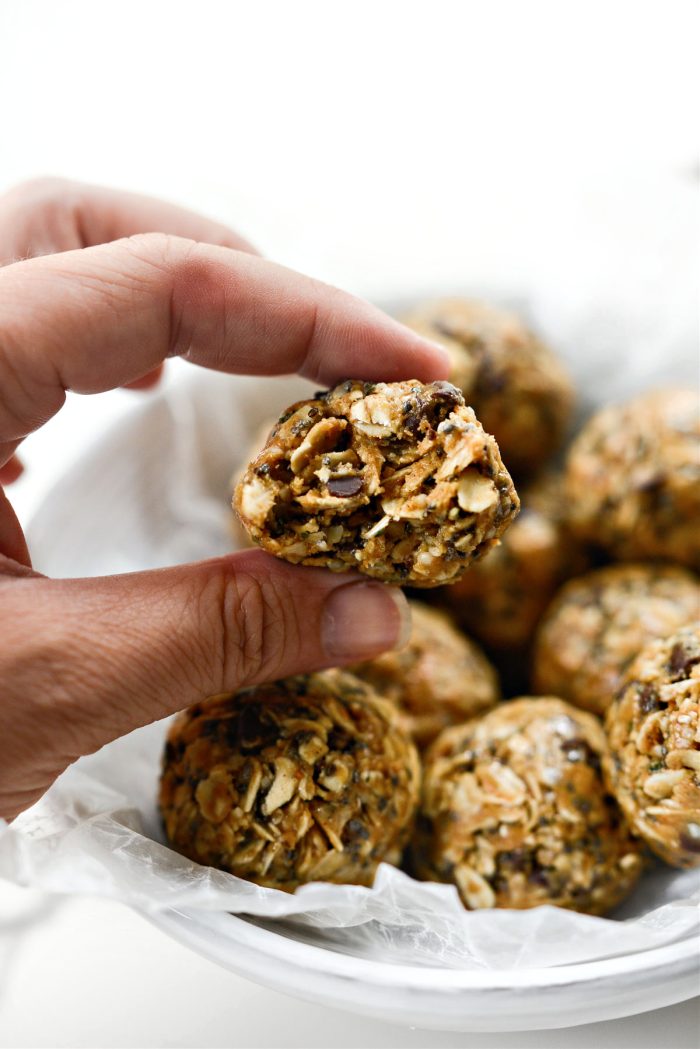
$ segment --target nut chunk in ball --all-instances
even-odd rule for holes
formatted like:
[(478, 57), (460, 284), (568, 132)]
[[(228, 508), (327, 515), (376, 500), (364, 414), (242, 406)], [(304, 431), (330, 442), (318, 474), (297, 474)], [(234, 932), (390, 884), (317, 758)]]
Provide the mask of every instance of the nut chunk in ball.
[(458, 578), (471, 562), (493, 546), (517, 512), (519, 501), (494, 439), (485, 432), (458, 390), (444, 381), (425, 385), (415, 381), (373, 384), (349, 380), (311, 400), (299, 402), (282, 416), (261, 453), (249, 466), (236, 491), (234, 505), (253, 540), (269, 552), (288, 561), (343, 571), (354, 569), (384, 581), (430, 588)]
[(168, 734), (160, 790), (160, 806), (168, 840), (175, 849), (199, 863), (215, 866), (262, 885), (292, 891), (301, 884), (315, 880), (370, 885), (379, 862), (398, 863), (413, 822), (419, 787), (419, 764), (415, 748), (396, 723), (395, 707), (347, 672), (327, 671), (213, 697), (181, 713), (173, 723)]
[(504, 703), (480, 719), (445, 730), (436, 740), (426, 756), (422, 804), (414, 846), (415, 869), (422, 879), (456, 883), (465, 906), (471, 909), (495, 907), (525, 909), (546, 903), (600, 915), (620, 902), (634, 885), (642, 865), (639, 847), (629, 832), (614, 798), (606, 792), (600, 765), (607, 748), (604, 732), (595, 718), (555, 698), (524, 698)]
[(402, 650), (385, 653), (375, 659), (350, 668), (352, 672), (371, 684), (379, 694), (397, 704), (402, 725), (420, 747), (425, 747), (444, 727), (465, 721), (495, 704), (499, 697), (498, 681), (495, 671), (479, 647), (454, 627), (448, 615), (411, 600), (412, 630), (409, 642)]
[(695, 625), (645, 647), (628, 670), (623, 687), (608, 711), (607, 726), (610, 748), (606, 771), (618, 800), (636, 833), (642, 836), (652, 850), (670, 865), (681, 867), (700, 867), (700, 626)]
[(440, 342), (449, 352), (452, 363), (450, 380), (463, 391), (467, 403), (473, 406), (485, 429), (494, 435), (509, 467), (516, 475), (534, 472), (559, 447), (573, 407), (573, 385), (559, 358), (514, 315), (483, 303), (453, 298), (430, 302), (403, 319), (406, 324), (426, 337)]
[(573, 703), (600, 715), (604, 714), (620, 686), (629, 663), (647, 643), (668, 636), (700, 615), (700, 584), (690, 572), (679, 567), (659, 564), (609, 566), (572, 580), (563, 587), (547, 611), (538, 631), (533, 660), (533, 687), (537, 693), (559, 695)]
[(581, 538), (600, 546), (621, 560), (662, 558), (700, 569), (700, 421), (698, 395), (690, 390), (676, 389), (646, 393), (623, 405), (604, 408), (587, 423), (570, 449), (566, 472), (566, 487), (570, 508), (570, 525)]

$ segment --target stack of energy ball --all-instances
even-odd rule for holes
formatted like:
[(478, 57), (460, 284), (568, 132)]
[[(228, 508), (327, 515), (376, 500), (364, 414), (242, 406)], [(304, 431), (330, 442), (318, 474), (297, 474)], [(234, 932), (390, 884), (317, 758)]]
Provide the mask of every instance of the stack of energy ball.
[(412, 598), (413, 630), (408, 647), (358, 666), (287, 679), (204, 701), (179, 715), (169, 731), (159, 797), (168, 840), (185, 855), (267, 886), (290, 891), (313, 879), (370, 885), (380, 861), (402, 865), (417, 878), (455, 884), (466, 907), (526, 908), (548, 903), (601, 915), (624, 899), (636, 882), (649, 851), (675, 867), (700, 865), (700, 582), (700, 433), (697, 398), (690, 390), (652, 391), (592, 416), (570, 446), (562, 468), (553, 464), (570, 424), (574, 390), (559, 360), (517, 318), (480, 304), (452, 299), (429, 304), (406, 322), (451, 351), (452, 383), (367, 383), (351, 380), (292, 407), (280, 418), (238, 482), (234, 506), (252, 541), (292, 563), (358, 571), (428, 597), (429, 605)]

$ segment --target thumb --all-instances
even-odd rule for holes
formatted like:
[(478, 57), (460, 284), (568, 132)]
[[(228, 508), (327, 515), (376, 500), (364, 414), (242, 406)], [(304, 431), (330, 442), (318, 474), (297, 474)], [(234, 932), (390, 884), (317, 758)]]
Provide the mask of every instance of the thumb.
[(2, 579), (0, 607), (0, 680), (5, 681), (0, 713), (0, 804), (20, 781), (27, 786), (16, 811), (35, 800), (70, 761), (135, 728), (165, 716), (208, 695), (327, 666), (361, 661), (405, 642), (410, 624), (407, 603), (401, 591), (354, 576), (292, 566), (256, 550), (217, 559), (163, 570), (84, 580), (52, 580), (37, 576)]

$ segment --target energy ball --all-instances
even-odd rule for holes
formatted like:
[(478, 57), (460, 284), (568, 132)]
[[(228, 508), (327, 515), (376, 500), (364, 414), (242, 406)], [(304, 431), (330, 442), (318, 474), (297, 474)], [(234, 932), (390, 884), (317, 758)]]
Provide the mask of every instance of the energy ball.
[(585, 556), (578, 543), (574, 541), (565, 523), (565, 507), (560, 476), (548, 472), (521, 491), (521, 511), (498, 545), (479, 561), (453, 585), (439, 591), (435, 598), (448, 609), (462, 627), (491, 649), (500, 652), (524, 649), (532, 639), (537, 623), (554, 594), (563, 581), (585, 567)]
[(628, 665), (648, 642), (668, 636), (700, 615), (700, 584), (691, 573), (679, 567), (660, 564), (611, 565), (572, 580), (563, 587), (547, 611), (537, 633), (533, 661), (533, 687), (536, 692), (557, 694), (576, 705), (600, 715), (604, 714), (619, 688)]
[[(253, 436), (246, 448), (246, 453), (242, 458), (241, 462), (230, 478), (229, 489), (232, 502), (235, 495), (236, 487), (243, 478), (249, 462), (258, 455), (258, 450), (266, 444), (270, 435), (276, 424), (276, 418), (269, 418), (253, 431)], [(229, 526), (235, 549), (250, 548), (253, 544), (246, 529), (243, 525), (238, 515), (234, 513), (230, 518)]]
[(412, 632), (408, 645), (399, 651), (388, 652), (372, 660), (350, 668), (352, 672), (366, 681), (382, 696), (397, 704), (401, 725), (420, 747), (425, 747), (444, 727), (465, 721), (495, 704), (499, 697), (498, 681), (495, 671), (479, 647), (455, 628), (446, 614), (411, 600)]
[(534, 472), (560, 444), (573, 408), (573, 389), (571, 381), (561, 362), (547, 346), (524, 326), (517, 316), (482, 303), (453, 298), (430, 302), (403, 320), (421, 334), (440, 342), (450, 353), (452, 364), (450, 380), (463, 391), (467, 403), (472, 405), (487, 432), (494, 434), (509, 468), (517, 475)]
[(455, 883), (466, 908), (527, 908), (549, 904), (600, 915), (618, 904), (632, 888), (642, 867), (639, 845), (631, 836), (614, 798), (606, 792), (600, 765), (607, 748), (604, 732), (596, 719), (556, 698), (526, 698), (505, 702), (480, 719), (443, 731), (426, 755), (421, 809), (413, 851), (416, 872), (422, 879)]
[(320, 880), (370, 886), (379, 862), (398, 863), (411, 829), (418, 799), (420, 770), (416, 749), (397, 724), (395, 708), (363, 682), (349, 674), (334, 670), (289, 679), (211, 698), (179, 714), (168, 732), (160, 790), (160, 807), (168, 840), (177, 851), (200, 863), (217, 867), (258, 884), (291, 892), (303, 883)]
[(253, 541), (269, 552), (291, 562), (345, 571), (354, 569), (386, 582), (431, 587), (457, 579), (473, 561), (493, 546), (518, 511), (519, 501), (494, 439), (486, 433), (456, 387), (442, 381), (426, 385), (413, 381), (375, 384), (349, 380), (326, 392), (292, 406), (283, 416), (237, 486), (234, 505)]
[(566, 486), (571, 526), (582, 539), (598, 544), (619, 560), (661, 558), (700, 568), (700, 424), (697, 394), (689, 390), (652, 391), (619, 406), (607, 407), (589, 419), (571, 447), (566, 468)]
[(613, 790), (632, 827), (658, 856), (675, 867), (700, 867), (700, 625), (680, 630), (670, 638), (648, 644), (629, 668), (623, 687), (608, 711), (607, 724), (610, 752), (605, 767)]

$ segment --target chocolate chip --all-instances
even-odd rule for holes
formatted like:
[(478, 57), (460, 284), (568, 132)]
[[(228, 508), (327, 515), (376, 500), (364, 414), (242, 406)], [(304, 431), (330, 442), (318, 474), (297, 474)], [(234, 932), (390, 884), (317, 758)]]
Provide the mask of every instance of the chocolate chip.
[(538, 865), (536, 865), (528, 877), (528, 883), (546, 888), (549, 888), (550, 884), (548, 873), (546, 869)]
[(522, 848), (505, 851), (499, 854), (498, 858), (500, 866), (507, 867), (514, 871), (521, 871), (525, 869), (531, 857), (531, 851)]
[(451, 383), (444, 381), (437, 381), (427, 386), (413, 399), (403, 402), (402, 409), (405, 415), (404, 425), (412, 434), (417, 435), (420, 429), (428, 426), (434, 428), (447, 417), (454, 408), (465, 404), (464, 398), (460, 390)]
[(649, 477), (637, 485), (637, 490), (643, 492), (656, 493), (665, 483), (666, 479), (663, 474), (657, 474)]
[(700, 853), (700, 825), (695, 823), (688, 823), (686, 829), (680, 833), (680, 841), (681, 847), (687, 851), (695, 853)]
[[(287, 484), (291, 482), (293, 478), (293, 474), (287, 463), (282, 459), (267, 464), (267, 471), (265, 471), (270, 477), (273, 480), (283, 484)], [(263, 469), (261, 466), (255, 473), (263, 474)]]
[(356, 495), (362, 490), (363, 482), (361, 476), (351, 475), (330, 478), (327, 484), (329, 494), (335, 497), (342, 498), (349, 498)]
[(449, 402), (456, 406), (465, 404), (464, 397), (460, 390), (452, 384), (446, 381), (437, 381), (430, 384), (430, 390), (433, 391), (433, 399), (436, 397)]
[(222, 723), (220, 719), (216, 718), (210, 718), (203, 721), (200, 731), (201, 736), (204, 738), (215, 739), (219, 735), (220, 727)]
[(343, 834), (343, 839), (367, 840), (369, 837), (369, 831), (358, 819), (350, 819), (345, 826)]
[(417, 404), (413, 406), (411, 410), (405, 415), (404, 424), (406, 429), (416, 436), (425, 418), (425, 412), (423, 407)]
[(670, 673), (677, 678), (687, 677), (690, 668), (700, 661), (700, 653), (694, 653), (688, 652), (683, 642), (678, 642), (672, 647), (668, 665)]
[(593, 749), (586, 740), (580, 737), (574, 738), (562, 741), (561, 746), (566, 755), (568, 761), (574, 763), (583, 762), (596, 771), (600, 770), (601, 764), (600, 757)]
[(226, 729), (227, 741), (234, 747), (238, 742), (243, 750), (252, 748), (261, 749), (272, 742), (277, 738), (277, 732), (274, 726), (266, 723), (262, 720), (260, 709), (255, 705), (251, 704), (244, 707), (238, 720), (230, 719)]
[(181, 759), (183, 755), (185, 747), (182, 741), (175, 743), (167, 740), (165, 750), (165, 759), (167, 764), (173, 764)]
[(660, 701), (658, 693), (654, 687), (650, 685), (643, 685), (638, 692), (638, 701), (640, 712), (645, 715), (662, 708), (664, 704)]

